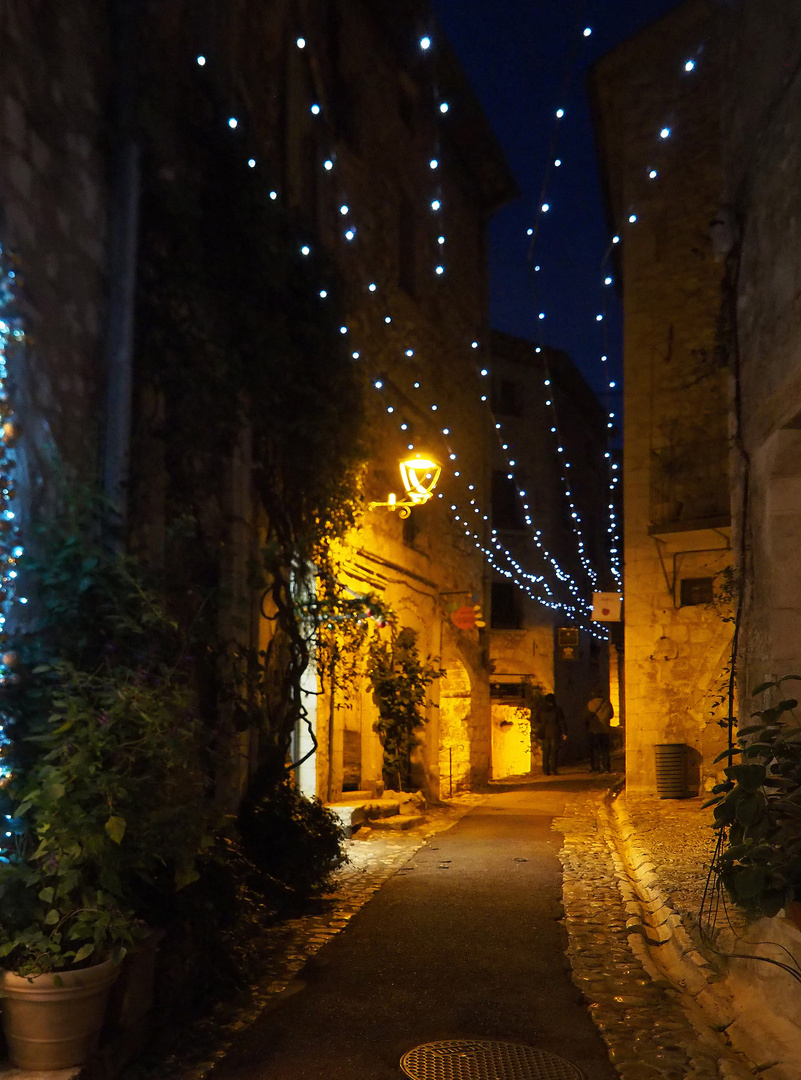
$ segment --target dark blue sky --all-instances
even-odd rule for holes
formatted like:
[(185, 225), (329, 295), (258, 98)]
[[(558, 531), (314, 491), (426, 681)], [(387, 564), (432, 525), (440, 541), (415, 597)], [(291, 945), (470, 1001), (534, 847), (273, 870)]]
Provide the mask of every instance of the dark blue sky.
[[(620, 312), (613, 288), (603, 287), (601, 264), (610, 239), (605, 220), (585, 83), (589, 65), (677, 4), (674, 0), (504, 0), (433, 0), (433, 5), (500, 142), (524, 196), (496, 214), (490, 232), (491, 322), (496, 328), (564, 349), (571, 355), (596, 391), (604, 392), (607, 380), (599, 356), (608, 353), (611, 377), (619, 381), (621, 367)], [(557, 152), (562, 167), (551, 169), (546, 198), (551, 210), (542, 216), (533, 258), (542, 269), (532, 277), (526, 261), (530, 242), (525, 231), (534, 222), (553, 135), (557, 107), (566, 110), (559, 127)], [(569, 90), (563, 92), (572, 49), (577, 45)], [(605, 323), (595, 321), (607, 303), (608, 313)], [(583, 37), (583, 27), (593, 28), (590, 37)]]

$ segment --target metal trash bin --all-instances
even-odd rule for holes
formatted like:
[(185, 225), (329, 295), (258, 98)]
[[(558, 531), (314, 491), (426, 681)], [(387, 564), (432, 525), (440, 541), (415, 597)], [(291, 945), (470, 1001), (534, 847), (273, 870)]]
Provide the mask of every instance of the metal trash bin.
[(688, 784), (687, 769), (688, 761), (687, 744), (681, 743), (654, 745), (656, 765), (656, 780), (657, 792), (660, 798), (688, 798)]

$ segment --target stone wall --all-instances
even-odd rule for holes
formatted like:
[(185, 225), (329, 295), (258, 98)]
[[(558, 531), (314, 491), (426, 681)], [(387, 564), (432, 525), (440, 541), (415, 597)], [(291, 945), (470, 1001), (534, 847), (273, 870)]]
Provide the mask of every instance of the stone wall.
[(103, 7), (89, 2), (71, 3), (69, 9), (37, 0), (7, 0), (0, 23), (0, 243), (18, 257), (19, 294), (28, 342), (16, 374), (22, 442), (24, 498), (29, 494), (52, 448), (86, 473), (95, 465), (101, 418), (98, 408), (98, 387), (102, 385), (102, 340), (104, 332), (109, 198), (106, 156), (109, 36)]
[[(460, 630), (449, 620), (454, 607), (477, 604), (486, 610), (484, 561), (460, 520), (471, 502), (486, 505), (488, 423), (479, 373), (486, 326), (485, 220), (494, 207), (514, 193), (514, 183), (445, 41), (436, 41), (429, 54), (418, 48), (419, 5), (345, 1), (308, 10), (300, 20), (294, 4), (273, 5), (268, 16), (260, 3), (241, 3), (223, 16), (219, 7), (213, 33), (207, 24), (202, 49), (221, 91), (239, 103), (251, 153), (269, 166), (278, 199), (290, 207), (312, 244), (323, 244), (333, 259), (345, 305), (348, 339), (363, 377), (369, 417), (365, 500), (385, 503), (390, 493), (402, 496), (398, 463), (419, 453), (443, 465), (436, 497), (405, 520), (385, 508), (369, 509), (338, 552), (342, 580), (356, 592), (374, 591), (395, 610), (399, 623), (416, 629), (420, 654), (438, 657), (448, 676), (433, 688), (417, 764), (419, 782), (429, 794), (438, 795), (441, 771), (458, 755), (458, 787), (486, 780), (490, 756), (487, 652), (479, 629)], [(349, 694), (326, 692), (315, 701), (318, 748), (314, 769), (304, 769), (304, 788), (334, 798), (357, 781), (366, 788), (381, 778), (381, 751), (372, 726), (377, 715), (365, 678)], [(176, 1), (173, 24), (164, 31), (180, 40), (189, 25), (201, 31), (203, 19)], [(452, 116), (439, 112), (441, 100), (459, 103)]]
[[(712, 762), (723, 741), (714, 706), (726, 671), (731, 635), (723, 596), (729, 564), (728, 390), (725, 363), (716, 341), (723, 269), (713, 250), (709, 227), (720, 206), (722, 179), (719, 152), (720, 55), (713, 36), (715, 7), (703, 0), (691, 0), (605, 58), (596, 68), (594, 84), (599, 141), (615, 232), (621, 236), (619, 253), (624, 305), (625, 683), (627, 782), (632, 790), (655, 790), (654, 744), (680, 741), (690, 746), (693, 785), (711, 786), (718, 771)], [(694, 71), (684, 71), (687, 59), (697, 60)]]
[[(507, 588), (504, 571), (510, 569), (546, 603), (540, 603), (521, 592), (518, 606), (519, 628), (505, 628), (491, 611), (491, 653), (494, 680), (508, 681), (508, 677), (526, 678), (546, 692), (554, 692), (567, 717), (569, 735), (564, 758), (576, 760), (586, 756), (585, 706), (595, 686), (608, 686), (608, 646), (589, 632), (595, 629), (580, 612), (580, 604), (589, 600), (593, 591), (612, 588), (607, 534), (609, 478), (606, 419), (602, 408), (566, 354), (496, 332), (493, 336), (493, 404), (498, 428), (492, 454), (493, 467), (501, 480), (508, 479), (509, 459), (516, 461), (508, 488), (501, 490), (493, 523), (496, 541), (510, 552), (512, 563), (499, 556), (492, 580)], [(499, 749), (513, 743), (516, 738), (505, 711), (499, 706), (493, 719), (493, 737)], [(568, 659), (557, 647), (558, 629), (578, 627), (580, 645)], [(520, 753), (503, 751), (506, 767), (519, 772)], [(550, 590), (528, 580), (514, 568), (515, 563), (525, 572), (542, 575)], [(573, 593), (553, 568), (552, 557), (575, 586)], [(587, 570), (588, 564), (597, 573), (594, 579)], [(509, 520), (513, 506), (518, 520)], [(495, 779), (503, 774), (493, 768)]]
[[(801, 166), (797, 129), (801, 105), (801, 12), (790, 0), (777, 0), (767, 20), (763, 7), (754, 1), (739, 6), (737, 19), (721, 17), (720, 33), (727, 46), (723, 131), (728, 268), (727, 293), (731, 315), (733, 373), (737, 384), (734, 424), (737, 437), (735, 510), (736, 546), (747, 584), (742, 637), (742, 710), (750, 709), (749, 691), (763, 680), (801, 672), (801, 399), (801, 208), (797, 180)], [(747, 478), (747, 499), (742, 503)]]

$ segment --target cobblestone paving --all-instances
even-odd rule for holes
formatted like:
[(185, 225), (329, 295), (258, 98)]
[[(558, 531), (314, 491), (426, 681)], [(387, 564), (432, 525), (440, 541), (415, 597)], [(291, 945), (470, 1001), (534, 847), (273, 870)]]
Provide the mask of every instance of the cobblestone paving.
[[(729, 1045), (689, 996), (680, 992), (650, 960), (639, 921), (631, 916), (631, 889), (616, 843), (612, 817), (598, 791), (571, 795), (563, 817), (554, 820), (553, 828), (565, 836), (562, 849), (564, 918), (569, 937), (568, 955), (576, 984), (585, 995), (592, 1016), (608, 1047), (610, 1058), (622, 1080), (746, 1080), (754, 1071)], [(236, 1033), (251, 1024), (260, 1013), (303, 987), (298, 975), (308, 959), (344, 927), (390, 876), (399, 871), (428, 839), (452, 825), (485, 798), (477, 794), (457, 798), (447, 809), (429, 809), (425, 824), (407, 833), (386, 835), (362, 829), (348, 845), (349, 863), (338, 874), (336, 888), (327, 898), (332, 903), (325, 911), (286, 922), (269, 930), (265, 979), (204, 1059), (188, 1060), (185, 1045), (176, 1059), (164, 1063), (160, 1075), (200, 1080), (227, 1051)], [(645, 798), (628, 802), (630, 816), (655, 858), (671, 904), (685, 916), (696, 912), (706, 876), (698, 861), (708, 841), (706, 824), (697, 807), (669, 805)]]
[[(553, 827), (565, 836), (561, 855), (564, 871), (563, 895), (569, 942), (568, 953), (576, 983), (586, 997), (592, 1015), (608, 1046), (610, 1058), (624, 1080), (738, 1080), (753, 1075), (752, 1069), (727, 1044), (723, 1035), (713, 1029), (693, 1001), (678, 992), (650, 961), (642, 942), (637, 940), (621, 886), (620, 862), (597, 794), (574, 796), (563, 817), (555, 820)], [(681, 872), (691, 873), (685, 865)]]
[[(707, 797), (679, 800), (665, 800), (652, 796), (626, 794), (623, 800), (623, 806), (643, 847), (648, 851), (659, 870), (660, 890), (664, 898), (678, 914), (697, 947), (714, 960), (712, 937), (726, 953), (745, 928), (744, 917), (738, 910), (710, 892), (704, 900), (708, 873), (715, 847), (715, 835), (710, 825), (712, 818), (711, 810), (702, 808)], [(710, 916), (711, 904), (715, 905), (715, 917)], [(700, 917), (704, 903), (703, 923)]]

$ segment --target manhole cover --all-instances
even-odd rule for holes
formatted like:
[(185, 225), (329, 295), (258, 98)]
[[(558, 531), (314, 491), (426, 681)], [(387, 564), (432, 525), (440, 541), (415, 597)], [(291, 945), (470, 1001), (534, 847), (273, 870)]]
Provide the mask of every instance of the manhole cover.
[(409, 1051), (402, 1058), (400, 1064), (402, 1071), (413, 1080), (583, 1080), (583, 1075), (573, 1064), (553, 1054), (520, 1044), (485, 1040), (450, 1040), (424, 1044)]

